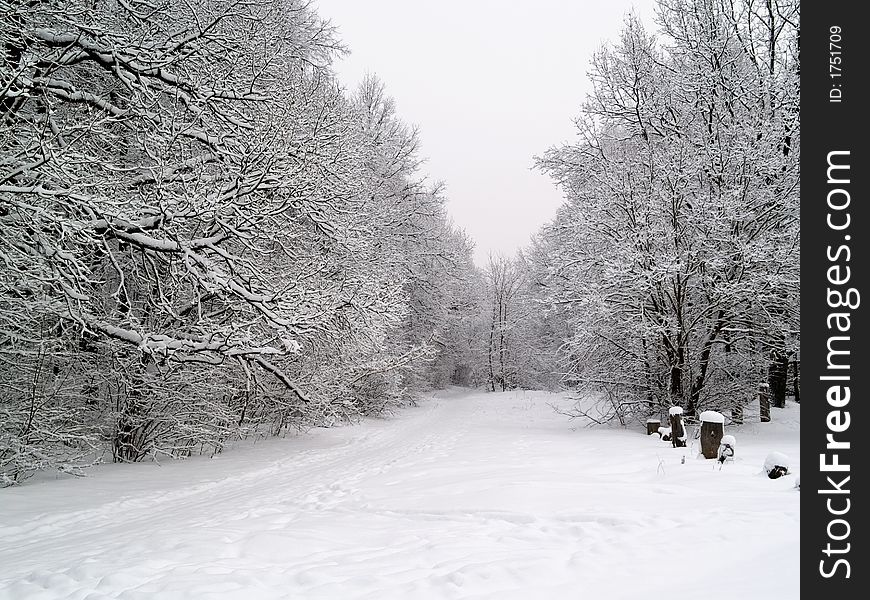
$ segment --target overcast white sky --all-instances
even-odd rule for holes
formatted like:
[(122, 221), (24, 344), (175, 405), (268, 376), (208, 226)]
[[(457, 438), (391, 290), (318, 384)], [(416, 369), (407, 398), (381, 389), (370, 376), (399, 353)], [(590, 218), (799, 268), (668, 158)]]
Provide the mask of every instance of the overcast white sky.
[(446, 182), (449, 211), (457, 225), (465, 229), (476, 242), (475, 261), (482, 266), (490, 252), (515, 253), (548, 220), (553, 217), (562, 195), (547, 177), (533, 170), (533, 156), (574, 136), (572, 122), (589, 87), (586, 76), (591, 55), (604, 41), (616, 39), (626, 13), (633, 8), (652, 30), (653, 0), (543, 0), (520, 2), (485, 0), (315, 0), (320, 16), (331, 19), (351, 53), (335, 65), (340, 79), (347, 88), (354, 88), (366, 73), (374, 73), (386, 83), (388, 93), (395, 98), (403, 121), (420, 126), (423, 156), (429, 159), (423, 169), (432, 179)]

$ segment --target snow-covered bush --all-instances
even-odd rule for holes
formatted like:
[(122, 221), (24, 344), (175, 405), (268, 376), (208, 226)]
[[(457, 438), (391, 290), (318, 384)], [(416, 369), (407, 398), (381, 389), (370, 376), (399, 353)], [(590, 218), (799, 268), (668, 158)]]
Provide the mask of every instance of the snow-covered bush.
[(764, 471), (770, 479), (775, 479), (788, 474), (790, 463), (789, 458), (781, 452), (774, 451), (769, 453), (765, 459), (763, 466)]
[(717, 457), (718, 461), (723, 463), (728, 460), (733, 460), (736, 449), (736, 440), (734, 436), (726, 433), (720, 440)]

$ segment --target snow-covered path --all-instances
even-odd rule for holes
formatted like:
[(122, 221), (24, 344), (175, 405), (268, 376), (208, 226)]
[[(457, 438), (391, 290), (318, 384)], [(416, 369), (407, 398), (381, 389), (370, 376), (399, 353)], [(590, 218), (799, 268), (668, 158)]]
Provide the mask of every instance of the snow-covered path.
[(738, 437), (737, 460), (721, 469), (687, 451), (642, 435), (640, 429), (585, 429), (555, 413), (547, 404), (565, 400), (543, 393), (486, 394), (455, 390), (440, 394), (392, 418), (239, 447), (217, 457), (157, 465), (105, 466), (88, 478), (43, 481), (0, 491), (0, 598), (114, 598), (471, 599), (633, 599), (650, 595), (702, 593), (702, 598), (787, 599), (798, 598), (800, 498), (792, 475), (773, 482), (759, 473), (765, 456), (772, 449), (791, 455), (793, 472), (799, 471), (799, 407), (774, 410), (774, 423), (728, 429)]

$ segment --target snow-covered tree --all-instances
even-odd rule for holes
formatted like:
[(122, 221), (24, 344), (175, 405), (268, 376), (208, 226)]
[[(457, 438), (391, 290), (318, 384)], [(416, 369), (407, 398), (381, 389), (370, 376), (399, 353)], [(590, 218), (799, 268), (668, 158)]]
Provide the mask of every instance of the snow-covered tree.
[[(543, 283), (554, 303), (563, 307), (574, 332), (565, 342), (563, 357), (569, 384), (598, 392), (619, 409), (605, 414), (657, 413), (666, 405), (685, 406), (688, 416), (703, 408), (740, 408), (766, 374), (768, 356), (778, 357), (793, 349), (797, 334), (798, 259), (798, 96), (795, 48), (797, 27), (795, 6), (692, 0), (659, 3), (662, 40), (648, 34), (634, 16), (629, 17), (618, 43), (595, 54), (590, 75), (594, 86), (578, 122), (579, 142), (552, 149), (538, 163), (566, 190), (566, 204), (542, 234), (543, 252), (553, 260)], [(775, 17), (775, 36), (760, 22)]]
[(557, 347), (545, 305), (539, 299), (531, 264), (521, 251), (516, 257), (510, 258), (500, 255), (491, 256), (488, 267), (484, 270), (486, 297), (484, 308), (484, 327), (485, 345), (483, 356), (486, 386), (492, 391), (520, 388), (527, 389), (548, 389), (556, 387), (554, 354)]
[(417, 133), (402, 124), (378, 82), (370, 81), (351, 99), (334, 80), (329, 61), (342, 49), (330, 27), (302, 0), (201, 0), (179, 4), (156, 4), (147, 0), (13, 2), (0, 15), (3, 52), (0, 98), (4, 126), (0, 132), (0, 326), (2, 371), (0, 469), (11, 480), (50, 463), (64, 466), (108, 443), (116, 460), (133, 461), (160, 454), (183, 456), (197, 447), (219, 448), (226, 439), (256, 432), (280, 433), (290, 425), (315, 419), (319, 423), (377, 410), (413, 392), (451, 299), (429, 293), (455, 274), (469, 248), (453, 242), (458, 234), (447, 221), (440, 193), (417, 176)]

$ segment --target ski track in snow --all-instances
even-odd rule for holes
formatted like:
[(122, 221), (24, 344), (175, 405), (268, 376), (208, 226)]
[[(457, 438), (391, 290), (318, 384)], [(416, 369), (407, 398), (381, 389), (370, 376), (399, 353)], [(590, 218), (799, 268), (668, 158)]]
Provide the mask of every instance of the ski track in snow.
[(680, 450), (641, 433), (641, 427), (587, 429), (555, 413), (549, 404), (568, 402), (564, 397), (540, 392), (479, 393), (456, 389), (439, 393), (394, 417), (234, 448), (221, 455), (155, 465), (104, 465), (86, 479), (45, 479), (0, 492), (0, 599), (227, 599), (231, 598), (344, 599), (630, 599), (672, 592), (676, 582), (688, 594), (702, 593), (705, 599), (798, 599), (800, 497), (792, 475), (771, 481), (762, 474), (763, 458), (772, 450), (789, 454), (794, 474), (799, 472), (799, 406), (773, 411), (774, 422), (726, 428), (737, 437), (736, 460), (719, 470), (717, 461), (698, 459), (696, 446)]

